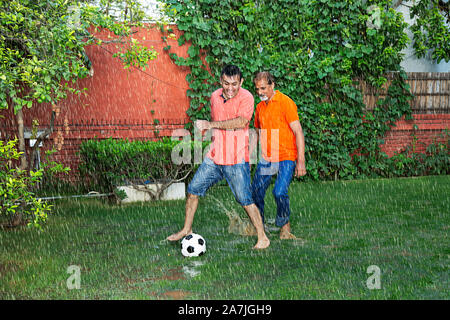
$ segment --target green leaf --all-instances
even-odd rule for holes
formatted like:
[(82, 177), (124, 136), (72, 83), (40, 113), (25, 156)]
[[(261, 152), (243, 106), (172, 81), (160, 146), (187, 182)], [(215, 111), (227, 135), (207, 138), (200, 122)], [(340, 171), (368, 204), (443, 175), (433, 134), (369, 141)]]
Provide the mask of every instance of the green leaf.
[(188, 50), (188, 52), (187, 52), (189, 56), (194, 57), (198, 56), (199, 54), (199, 48), (197, 46), (193, 45), (191, 45)]

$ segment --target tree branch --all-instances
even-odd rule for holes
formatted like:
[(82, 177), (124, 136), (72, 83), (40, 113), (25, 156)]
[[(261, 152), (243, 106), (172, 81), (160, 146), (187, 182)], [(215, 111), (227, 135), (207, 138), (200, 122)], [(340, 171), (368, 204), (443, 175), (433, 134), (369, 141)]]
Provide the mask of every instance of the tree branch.
[(35, 157), (38, 149), (41, 142), (46, 139), (53, 133), (54, 129), (54, 123), (56, 115), (56, 111), (52, 111), (52, 113), (49, 127), (46, 128), (43, 133), (42, 133), (36, 138), (36, 142), (32, 148), (31, 160), (31, 164), (30, 169), (35, 167)]

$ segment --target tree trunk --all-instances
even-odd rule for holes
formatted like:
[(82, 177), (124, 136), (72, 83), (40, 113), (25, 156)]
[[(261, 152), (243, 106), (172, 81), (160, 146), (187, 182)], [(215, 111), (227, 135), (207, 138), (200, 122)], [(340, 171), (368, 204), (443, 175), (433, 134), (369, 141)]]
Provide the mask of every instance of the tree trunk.
[(17, 111), (16, 115), (16, 119), (18, 126), (18, 130), (19, 148), (19, 152), (23, 152), (22, 153), (20, 161), (20, 169), (25, 170), (28, 168), (28, 164), (27, 160), (25, 144), (24, 131), (24, 124), (23, 113), (22, 109), (21, 109)]

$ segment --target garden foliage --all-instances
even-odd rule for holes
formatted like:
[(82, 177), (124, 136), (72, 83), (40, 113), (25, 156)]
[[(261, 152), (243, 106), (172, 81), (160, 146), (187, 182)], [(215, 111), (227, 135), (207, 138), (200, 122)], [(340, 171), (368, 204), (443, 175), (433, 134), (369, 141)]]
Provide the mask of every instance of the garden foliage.
[[(43, 103), (51, 103), (54, 111), (60, 101), (67, 98), (68, 93), (84, 94), (86, 90), (73, 88), (71, 83), (94, 73), (91, 62), (84, 49), (88, 45), (98, 45), (115, 44), (114, 56), (121, 60), (124, 68), (135, 67), (145, 69), (150, 61), (157, 58), (157, 52), (152, 48), (148, 48), (132, 37), (136, 26), (144, 27), (142, 21), (144, 14), (138, 1), (103, 0), (99, 1), (58, 0), (52, 1), (12, 0), (0, 0), (0, 109), (12, 109), (16, 115), (16, 119), (19, 124), (24, 122), (22, 109), (39, 107)], [(19, 142), (18, 148), (21, 153), (21, 169), (28, 167), (24, 136), (24, 126), (18, 125), (17, 135)], [(115, 17), (107, 11), (113, 6), (122, 8), (120, 17)], [(36, 138), (46, 138), (53, 130), (53, 120), (51, 120), (51, 128), (46, 128), (44, 136)], [(109, 30), (108, 38), (104, 40), (98, 30)], [(49, 114), (48, 117), (53, 119), (54, 115)]]
[(95, 190), (106, 192), (114, 191), (117, 186), (161, 182), (173, 182), (186, 179), (191, 173), (196, 163), (194, 160), (195, 144), (200, 151), (205, 147), (206, 143), (165, 139), (158, 141), (129, 141), (125, 139), (114, 139), (110, 138), (102, 140), (90, 140), (83, 142), (80, 146), (79, 154), (81, 162), (79, 166), (79, 171), (82, 179), (88, 188)]
[[(296, 102), (306, 141), (307, 179), (350, 179), (376, 175), (385, 164), (386, 157), (379, 149), (383, 137), (393, 124), (402, 117), (410, 118), (411, 114), (409, 103), (411, 96), (406, 80), (406, 74), (399, 64), (403, 58), (401, 51), (407, 46), (408, 38), (405, 32), (406, 25), (402, 15), (391, 8), (391, 1), (331, 1), (327, 0), (237, 1), (224, 0), (218, 5), (212, 0), (179, 1), (169, 0), (165, 8), (166, 13), (183, 33), (178, 40), (179, 45), (189, 42), (188, 57), (182, 57), (170, 52), (170, 45), (165, 48), (177, 65), (191, 68), (186, 78), (190, 87), (186, 94), (190, 97), (190, 107), (187, 112), (191, 119), (209, 119), (209, 95), (219, 86), (218, 81), (221, 69), (226, 64), (237, 64), (243, 72), (245, 78), (244, 87), (254, 92), (252, 78), (256, 71), (269, 70), (276, 78), (276, 88), (288, 95)], [(378, 91), (376, 105), (369, 109), (363, 102), (362, 82)], [(170, 28), (161, 27), (162, 32), (171, 32)]]
[[(104, 0), (101, 5), (91, 5), (89, 1), (84, 2), (69, 0), (46, 1), (12, 0), (0, 0), (0, 59), (0, 108), (12, 107), (16, 111), (24, 107), (31, 108), (33, 104), (45, 102), (55, 104), (66, 98), (68, 91), (80, 93), (69, 86), (69, 81), (75, 82), (79, 78), (85, 78), (89, 73), (92, 64), (84, 51), (86, 45), (107, 43), (126, 44), (121, 46), (122, 50), (115, 53), (123, 62), (125, 67), (135, 66), (144, 68), (148, 65), (148, 61), (155, 59), (157, 54), (154, 50), (144, 47), (135, 39), (130, 38), (133, 25), (143, 25), (137, 20), (143, 18), (135, 14), (134, 21), (119, 22), (110, 15), (105, 14), (103, 10)], [(91, 31), (100, 29), (109, 29), (115, 38), (108, 41), (98, 39)], [(129, 11), (136, 10), (137, 3), (133, 3)]]
[(44, 201), (36, 199), (32, 189), (41, 181), (43, 173), (43, 169), (36, 171), (28, 171), (15, 168), (14, 161), (18, 161), (20, 154), (16, 148), (17, 139), (6, 142), (0, 140), (0, 216), (8, 218), (10, 226), (27, 220), (29, 226), (41, 227), (42, 223), (46, 222), (47, 216), (51, 209), (51, 205), (49, 205)]
[(411, 26), (411, 30), (414, 36), (413, 46), (416, 54), (419, 58), (427, 56), (439, 63), (443, 60), (447, 62), (450, 61), (450, 2), (443, 0), (421, 0), (415, 2), (411, 9), (411, 18), (415, 18), (415, 23)]
[(435, 175), (450, 174), (450, 156), (449, 152), (450, 138), (450, 131), (444, 130), (441, 134), (441, 143), (436, 140), (426, 147), (426, 153), (420, 153), (414, 152), (418, 142), (413, 138), (413, 142), (403, 150), (390, 158), (385, 157), (383, 162), (380, 162), (380, 169), (383, 173), (383, 176), (390, 177), (418, 176), (427, 175)]

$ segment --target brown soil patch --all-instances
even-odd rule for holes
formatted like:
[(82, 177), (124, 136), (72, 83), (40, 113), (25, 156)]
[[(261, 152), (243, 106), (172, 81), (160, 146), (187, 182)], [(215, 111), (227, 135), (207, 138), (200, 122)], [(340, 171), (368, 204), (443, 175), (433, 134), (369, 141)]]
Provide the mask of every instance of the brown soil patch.
[(18, 264), (14, 262), (10, 261), (5, 261), (7, 262), (0, 262), (0, 276), (2, 276), (10, 272), (15, 272), (21, 269), (21, 266)]
[(182, 300), (186, 298), (186, 297), (191, 293), (186, 291), (180, 290), (175, 290), (171, 291), (168, 291), (161, 294), (162, 297), (171, 298), (175, 300)]
[(132, 279), (127, 277), (123, 277), (124, 281), (129, 285), (151, 281), (158, 281), (167, 280), (171, 281), (182, 280), (186, 279), (181, 267), (176, 267), (178, 268), (169, 269), (167, 273), (159, 277), (151, 277), (139, 279)]

